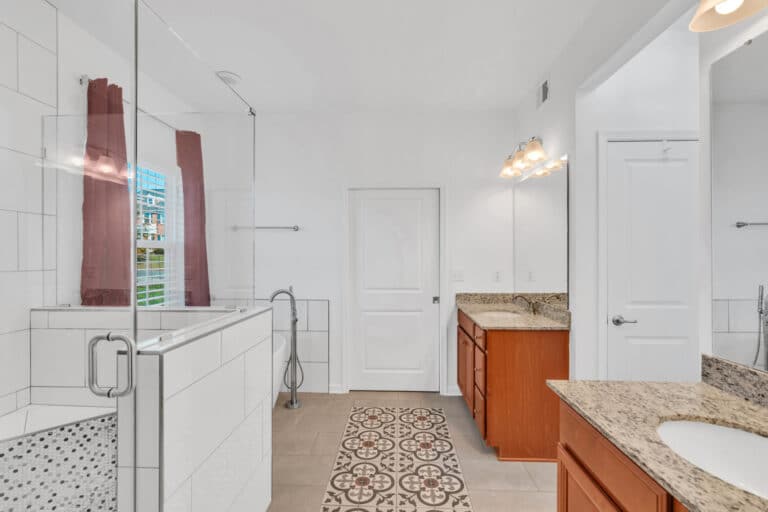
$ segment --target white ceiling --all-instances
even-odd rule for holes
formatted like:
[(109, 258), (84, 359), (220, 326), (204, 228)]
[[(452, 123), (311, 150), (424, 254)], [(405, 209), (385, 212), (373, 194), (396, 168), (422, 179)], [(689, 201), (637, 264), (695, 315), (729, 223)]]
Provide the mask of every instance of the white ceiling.
[[(524, 93), (531, 91), (576, 31), (584, 28), (582, 23), (598, 0), (483, 0), (479, 2), (452, 0), (323, 0), (144, 0), (174, 31), (149, 20), (147, 8), (139, 28), (142, 49), (140, 67), (197, 108), (212, 109), (219, 103), (220, 84), (209, 81), (215, 69), (231, 70), (244, 77), (237, 90), (259, 111), (343, 109), (449, 109), (476, 110), (514, 108)], [(126, 46), (114, 35), (126, 31), (125, 16), (109, 15), (116, 2), (83, 2), (79, 0), (54, 0), (63, 12), (91, 29), (95, 36), (111, 45)]]
[(712, 71), (712, 94), (714, 102), (758, 103), (768, 101), (768, 51), (768, 34), (755, 38), (751, 45), (742, 47), (714, 64)]

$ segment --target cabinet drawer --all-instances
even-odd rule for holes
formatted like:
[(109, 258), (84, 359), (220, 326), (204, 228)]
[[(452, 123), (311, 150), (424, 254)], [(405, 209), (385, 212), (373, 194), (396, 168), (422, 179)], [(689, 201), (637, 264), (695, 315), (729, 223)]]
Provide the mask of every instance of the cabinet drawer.
[(474, 340), (474, 336), (475, 324), (463, 311), (459, 310), (458, 313), (458, 322), (460, 327), (467, 333), (470, 338)]
[(609, 441), (585, 420), (566, 404), (561, 403), (560, 414), (560, 441), (568, 453), (572, 455), (619, 507), (620, 509), (635, 512), (668, 512), (672, 505), (670, 497), (665, 490), (638, 467)]
[(474, 419), (482, 437), (486, 438), (486, 415), (485, 398), (475, 386), (474, 391)]
[(474, 384), (485, 398), (486, 395), (486, 354), (479, 346), (475, 345), (474, 348)]
[(484, 350), (486, 349), (486, 332), (478, 326), (476, 324), (474, 327), (474, 342)]
[(576, 460), (571, 455), (563, 446), (559, 444), (558, 449), (558, 512), (620, 512), (608, 496)]

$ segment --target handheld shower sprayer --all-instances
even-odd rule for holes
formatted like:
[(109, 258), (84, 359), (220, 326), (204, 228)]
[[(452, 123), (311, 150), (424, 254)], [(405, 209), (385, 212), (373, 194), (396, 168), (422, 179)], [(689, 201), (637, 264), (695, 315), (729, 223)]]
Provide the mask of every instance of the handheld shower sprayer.
[[(753, 367), (757, 366), (758, 361), (766, 329), (766, 313), (765, 304), (764, 285), (759, 286), (757, 305), (758, 321), (757, 340), (757, 344), (754, 359), (752, 365)], [(766, 354), (766, 363), (768, 366), (768, 354)]]
[[(298, 356), (297, 347), (297, 325), (298, 321), (296, 303), (292, 285), (287, 289), (281, 289), (274, 292), (270, 298), (270, 302), (274, 302), (277, 296), (284, 294), (288, 296), (290, 301), (291, 341), (291, 348), (289, 360), (283, 376), (283, 383), (289, 388), (291, 395), (289, 401), (285, 403), (286, 408), (293, 409), (298, 409), (301, 405), (297, 395), (298, 389), (303, 385), (304, 379), (304, 371)], [(288, 378), (290, 372), (290, 382)]]

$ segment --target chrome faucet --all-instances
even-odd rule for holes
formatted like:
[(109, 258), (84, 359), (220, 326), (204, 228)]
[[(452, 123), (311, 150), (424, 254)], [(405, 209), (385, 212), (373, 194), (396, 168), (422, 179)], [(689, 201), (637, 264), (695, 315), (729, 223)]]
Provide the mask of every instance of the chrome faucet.
[[(284, 405), (290, 409), (298, 409), (301, 405), (297, 395), (299, 387), (303, 384), (304, 376), (304, 372), (298, 357), (297, 344), (297, 325), (298, 321), (296, 303), (292, 285), (287, 289), (281, 289), (274, 292), (270, 298), (270, 302), (274, 302), (277, 296), (284, 294), (288, 296), (290, 301), (291, 315), (291, 351), (289, 361), (283, 377), (283, 381), (290, 390), (291, 395), (289, 401)], [(301, 382), (297, 381), (299, 372), (301, 373)], [(290, 383), (286, 378), (290, 372)]]
[(512, 301), (516, 301), (519, 299), (527, 303), (527, 307), (528, 311), (532, 314), (536, 314), (536, 309), (535, 302), (523, 295), (518, 294), (514, 296), (513, 297)]

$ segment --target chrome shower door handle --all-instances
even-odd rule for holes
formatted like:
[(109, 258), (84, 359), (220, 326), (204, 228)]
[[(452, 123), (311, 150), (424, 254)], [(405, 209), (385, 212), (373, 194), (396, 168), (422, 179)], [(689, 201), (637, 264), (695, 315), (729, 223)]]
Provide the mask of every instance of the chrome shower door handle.
[(621, 326), (625, 324), (636, 324), (639, 322), (636, 320), (627, 320), (621, 315), (615, 315), (611, 320), (611, 321), (614, 326)]
[[(127, 336), (111, 333), (104, 335), (98, 335), (92, 338), (88, 344), (88, 386), (92, 393), (96, 395), (110, 398), (121, 397), (131, 394), (135, 390), (136, 382), (136, 365), (137, 349), (135, 341)], [(99, 386), (98, 381), (98, 371), (97, 348), (100, 342), (105, 341), (119, 341), (124, 344), (126, 353), (126, 383), (122, 388), (110, 387), (108, 388)]]

